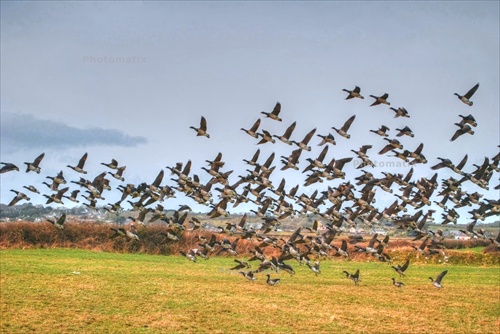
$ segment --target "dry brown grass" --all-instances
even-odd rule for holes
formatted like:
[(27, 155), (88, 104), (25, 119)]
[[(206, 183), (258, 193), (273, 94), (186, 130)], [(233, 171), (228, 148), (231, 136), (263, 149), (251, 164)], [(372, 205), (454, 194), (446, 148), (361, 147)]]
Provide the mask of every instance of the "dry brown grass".
[[(403, 280), (407, 286), (400, 289), (393, 287), (389, 278), (396, 277), (394, 270), (384, 263), (331, 260), (321, 262), (321, 274), (317, 277), (306, 267), (290, 262), (296, 270), (294, 277), (284, 273), (270, 273), (274, 277), (279, 277), (282, 281), (275, 287), (266, 286), (264, 274), (258, 274), (255, 282), (248, 282), (240, 274), (227, 271), (233, 264), (232, 258), (218, 258), (192, 263), (182, 257), (133, 254), (118, 254), (61, 249), (41, 250), (2, 250), (1, 290), (1, 331), (7, 333), (84, 333), (303, 333), (326, 333), (339, 332), (364, 333), (498, 333), (500, 306), (498, 267), (482, 267), (411, 263)], [(431, 286), (427, 277), (436, 275), (445, 269), (450, 271), (443, 281), (444, 289), (437, 289)], [(342, 275), (343, 270), (354, 271), (359, 268), (361, 272), (361, 284), (356, 286)]]

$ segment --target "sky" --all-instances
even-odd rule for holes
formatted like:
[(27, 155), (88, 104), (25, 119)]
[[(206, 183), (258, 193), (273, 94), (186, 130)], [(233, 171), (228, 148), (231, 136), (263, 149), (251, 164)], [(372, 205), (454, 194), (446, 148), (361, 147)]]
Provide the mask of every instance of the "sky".
[[(86, 166), (89, 179), (107, 170), (101, 163), (115, 159), (127, 167), (124, 174), (127, 183), (152, 182), (160, 171), (179, 162), (192, 161), (191, 173), (199, 175), (203, 183), (211, 178), (201, 169), (221, 151), (225, 164), (223, 171), (234, 170), (229, 179), (232, 184), (249, 168), (242, 160), (249, 160), (257, 149), (261, 150), (260, 163), (274, 151), (276, 170), (270, 178), (276, 186), (285, 177), (287, 190), (297, 184), (303, 184), (306, 173), (280, 170), (279, 157), (289, 155), (294, 148), (283, 143), (256, 145), (256, 140), (244, 133), (260, 117), (261, 128), (280, 136), (293, 121), (298, 122), (291, 139), (299, 141), (314, 127), (317, 134), (334, 134), (337, 144), (330, 147), (325, 161), (353, 156), (352, 151), (367, 143), (374, 146), (367, 154), (378, 166), (369, 170), (379, 177), (385, 172), (406, 174), (410, 167), (392, 156), (376, 154), (387, 143), (369, 130), (384, 124), (390, 128), (390, 138), (394, 138), (397, 128), (409, 126), (416, 136), (400, 138), (406, 150), (414, 150), (423, 142), (428, 164), (415, 166), (414, 180), (435, 174), (430, 167), (438, 163), (438, 157), (448, 158), (456, 164), (468, 153), (468, 160), (464, 170), (470, 172), (486, 158), (497, 154), (499, 145), (500, 37), (499, 1), (426, 2), (195, 2), (94, 2), (10, 1), (1, 3), (1, 153), (1, 161), (15, 163), (22, 171), (1, 174), (0, 203), (9, 203), (14, 194), (9, 191), (32, 183), (42, 190), (41, 182), (63, 170), (67, 180), (77, 180), (80, 176), (65, 166), (75, 164), (86, 151), (89, 155)], [(473, 114), (478, 124), (473, 135), (467, 134), (450, 143), (462, 115)], [(408, 109), (411, 118), (394, 118), (394, 112), (384, 105), (370, 107), (373, 97), (388, 93), (391, 107)], [(498, 176), (496, 172), (488, 192), (468, 182), (463, 189), (481, 192), (485, 198), (498, 199)], [(24, 162), (31, 161), (44, 151), (41, 174), (25, 173)], [(353, 114), (356, 118), (350, 129), (351, 139), (340, 138), (332, 128), (341, 126)], [(312, 151), (302, 153), (301, 170), (307, 165), (306, 158), (315, 158), (321, 150), (319, 136), (311, 140)], [(206, 208), (180, 195), (162, 204), (175, 208), (183, 202), (202, 212)], [(474, 106), (466, 106), (453, 93), (464, 94), (477, 83), (481, 85), (472, 98)], [(265, 118), (261, 111), (270, 112), (278, 101), (282, 104), (281, 123)], [(198, 137), (190, 126), (199, 127), (201, 115), (207, 119), (210, 138)], [(336, 185), (345, 180), (333, 180), (298, 190), (307, 194)], [(394, 201), (395, 196), (380, 192), (376, 206), (381, 210)], [(342, 89), (352, 89), (357, 85), (365, 99), (344, 100), (347, 95)], [(344, 168), (348, 180), (360, 175), (354, 160)], [(120, 193), (114, 189), (100, 206), (118, 200)], [(32, 204), (44, 204), (46, 199), (42, 195), (30, 194)], [(438, 178), (458, 177), (453, 172), (441, 169)], [(469, 207), (460, 211), (462, 222), (467, 222)], [(245, 211), (246, 206), (241, 206), (229, 212)], [(163, 184), (175, 185), (167, 176)], [(121, 183), (111, 180), (114, 188)]]

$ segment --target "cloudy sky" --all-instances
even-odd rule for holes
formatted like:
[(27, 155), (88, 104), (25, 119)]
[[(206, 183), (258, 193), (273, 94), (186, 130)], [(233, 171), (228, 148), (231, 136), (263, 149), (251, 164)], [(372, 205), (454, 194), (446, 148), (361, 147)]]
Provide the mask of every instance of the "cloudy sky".
[[(256, 145), (256, 140), (239, 129), (251, 127), (258, 118), (262, 119), (261, 128), (280, 135), (293, 121), (298, 122), (292, 138), (299, 141), (314, 127), (317, 134), (333, 133), (338, 144), (329, 148), (326, 161), (355, 155), (350, 151), (366, 144), (374, 145), (368, 155), (380, 166), (370, 170), (378, 176), (383, 172), (407, 173), (409, 166), (395, 167), (387, 163), (401, 160), (376, 153), (387, 143), (369, 130), (384, 124), (391, 129), (389, 138), (394, 138), (397, 129), (408, 125), (416, 135), (400, 139), (405, 149), (414, 150), (422, 142), (429, 164), (415, 166), (415, 178), (433, 176), (430, 166), (439, 162), (438, 157), (448, 158), (457, 163), (468, 153), (467, 173), (499, 151), (499, 21), (499, 2), (457, 2), (45, 2), (1, 2), (1, 161), (16, 163), (22, 171), (1, 174), (1, 203), (8, 203), (14, 194), (9, 191), (30, 184), (37, 185), (62, 169), (69, 181), (80, 176), (67, 168), (88, 151), (87, 167), (90, 179), (105, 170), (101, 164), (114, 158), (127, 167), (124, 176), (129, 183), (152, 182), (159, 171), (178, 162), (193, 161), (192, 172), (206, 182), (210, 178), (201, 168), (221, 151), (226, 162), (223, 171), (234, 170), (229, 180), (234, 183), (248, 168), (241, 159), (250, 159), (257, 148), (261, 149), (261, 162), (275, 151), (277, 170), (270, 179), (276, 184), (285, 176), (288, 189), (304, 182), (305, 174), (280, 170), (279, 156), (288, 156), (294, 148), (282, 143)], [(478, 123), (474, 135), (465, 135), (450, 143), (461, 115), (473, 114)], [(374, 96), (388, 93), (392, 108), (405, 107), (412, 118), (394, 118), (394, 113), (385, 105), (370, 107)], [(43, 151), (45, 155), (40, 175), (24, 172), (24, 162), (31, 161)], [(349, 140), (338, 136), (330, 127), (340, 127), (351, 115), (356, 115)], [(472, 108), (459, 101), (454, 93), (464, 94), (479, 81)], [(198, 126), (202, 115), (206, 117), (211, 138), (197, 137), (190, 126)], [(282, 104), (281, 123), (264, 118), (260, 111), (271, 111), (278, 100)], [(320, 153), (319, 136), (310, 140), (313, 150), (302, 155), (301, 170), (306, 166), (305, 157), (315, 158)], [(365, 99), (345, 100), (344, 88), (351, 89), (359, 85)], [(180, 196), (163, 204), (176, 208), (179, 203), (187, 203), (200, 210), (205, 209)], [(498, 191), (485, 191), (469, 183), (465, 189), (484, 193), (486, 198), (498, 199)], [(361, 172), (352, 164), (344, 168), (349, 178), (357, 177)], [(396, 198), (386, 194), (378, 203), (380, 210)], [(32, 203), (45, 203), (44, 196), (33, 194)], [(457, 175), (440, 169), (439, 179)], [(105, 202), (116, 201), (120, 193), (114, 191)], [(343, 180), (314, 186), (322, 190)], [(315, 188), (307, 187), (300, 192), (312, 193)], [(490, 187), (499, 184), (496, 173)], [(462, 217), (467, 217), (468, 208), (464, 208)]]

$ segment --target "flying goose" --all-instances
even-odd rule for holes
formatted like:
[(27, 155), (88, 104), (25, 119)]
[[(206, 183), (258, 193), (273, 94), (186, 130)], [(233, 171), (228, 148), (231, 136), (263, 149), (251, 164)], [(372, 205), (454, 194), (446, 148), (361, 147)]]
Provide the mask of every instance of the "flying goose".
[(405, 273), (404, 273), (407, 268), (408, 268), (410, 260), (408, 258), (405, 263), (401, 266), (398, 263), (397, 267), (393, 266), (391, 266), (400, 276), (401, 277), (405, 277)]
[(66, 215), (65, 212), (62, 216), (55, 220), (51, 219), (47, 219), (48, 223), (49, 222), (57, 228), (61, 230), (65, 229), (64, 228), (64, 223), (66, 219)]
[(453, 93), (458, 97), (459, 100), (468, 105), (472, 107), (473, 103), (470, 99), (479, 87), (479, 83), (478, 83), (470, 89), (467, 93), (462, 96), (457, 93)]
[(112, 158), (110, 163), (101, 163), (101, 165), (103, 165), (111, 169), (117, 169), (118, 167), (118, 161), (114, 159), (113, 160)]
[(391, 104), (387, 101), (387, 99), (389, 95), (386, 93), (381, 96), (377, 96), (371, 95), (369, 96), (375, 99), (375, 101), (369, 106), (375, 106), (380, 104), (384, 104), (389, 105)]
[(396, 128), (397, 131), (399, 131), (399, 133), (395, 135), (398, 137), (402, 137), (400, 136), (406, 135), (412, 137), (414, 137), (414, 134), (412, 130), (407, 126), (403, 127), (405, 128), (400, 129)]
[(462, 119), (460, 123), (462, 125), (466, 123), (475, 127), (477, 126), (477, 123), (473, 115), (470, 114), (466, 116), (460, 115), (458, 116), (462, 118)]
[(13, 206), (17, 203), (22, 200), (26, 200), (29, 201), (30, 199), (27, 195), (21, 192), (17, 191), (13, 189), (9, 190), (13, 192), (17, 195), (11, 200), (11, 202), (7, 205), (9, 206)]
[(393, 110), (395, 113), (395, 114), (394, 118), (401, 117), (406, 118), (410, 118), (408, 111), (403, 107), (396, 108), (390, 107), (389, 109)]
[(390, 130), (387, 126), (383, 125), (382, 124), (378, 130), (369, 130), (369, 131), (374, 133), (378, 135), (383, 137), (387, 137), (388, 136), (387, 131)]
[(356, 116), (355, 114), (348, 119), (340, 129), (338, 129), (334, 127), (331, 128), (338, 132), (337, 133), (343, 137), (348, 139), (350, 138), (350, 134), (347, 133)]
[(245, 261), (236, 259), (234, 259), (234, 262), (238, 263), (237, 265), (229, 269), (231, 270), (248, 269), (251, 267), (249, 263)]
[(38, 174), (40, 174), (41, 169), (39, 165), (41, 161), (44, 157), (45, 153), (41, 153), (33, 162), (25, 162), (23, 163), (27, 165), (26, 173), (33, 171), (37, 173)]
[(9, 163), (1, 162), (2, 165), (5, 165), (0, 168), (0, 174), (7, 173), (5, 172), (15, 171), (13, 170), (19, 171), (19, 169), (15, 164), (11, 163)]
[(355, 87), (352, 91), (346, 89), (342, 89), (342, 90), (350, 94), (344, 99), (348, 100), (347, 99), (357, 98), (364, 99), (364, 98), (360, 93), (360, 87), (356, 86)]
[(277, 102), (272, 112), (270, 113), (262, 111), (261, 114), (263, 114), (267, 117), (277, 121), (282, 121), (282, 120), (279, 116), (279, 114), (281, 110), (281, 106), (280, 102)]
[(394, 149), (403, 149), (403, 145), (395, 137), (394, 139), (382, 138), (390, 143), (380, 150), (378, 154), (381, 155), (390, 151)]
[(207, 131), (207, 122), (204, 116), (201, 116), (200, 125), (199, 129), (193, 126), (191, 126), (189, 127), (197, 132), (197, 136), (204, 136), (208, 138), (210, 138), (210, 136)]
[(261, 121), (260, 117), (253, 125), (251, 128), (247, 130), (248, 129), (240, 128), (249, 135), (255, 138), (258, 138), (258, 134), (257, 131), (260, 125)]
[(123, 172), (126, 168), (126, 166), (120, 166), (122, 167), (118, 167), (116, 173), (109, 172), (107, 173), (111, 175), (116, 179), (121, 181), (125, 181), (125, 178), (122, 176)]
[(346, 278), (351, 279), (352, 279), (356, 286), (361, 280), (359, 278), (359, 274), (360, 272), (358, 268), (356, 272), (354, 273), (356, 274), (350, 274), (349, 272), (345, 271), (342, 272), (346, 275)]
[(258, 145), (263, 144), (268, 142), (275, 143), (275, 140), (274, 140), (272, 135), (267, 131), (263, 129), (262, 132), (257, 134), (263, 138), (256, 144)]
[(252, 282), (257, 279), (255, 278), (257, 277), (255, 277), (253, 272), (251, 271), (246, 272), (240, 271), (239, 273), (243, 275), (243, 277), (244, 277), (248, 280)]
[(286, 130), (284, 134), (282, 136), (274, 135), (272, 136), (274, 137), (285, 143), (289, 145), (292, 145), (293, 141), (290, 141), (290, 137), (296, 126), (296, 122), (293, 122)]
[(290, 141), (293, 143), (297, 145), (300, 149), (308, 151), (311, 151), (311, 148), (308, 144), (310, 140), (316, 131), (316, 128), (315, 128), (308, 133), (306, 135), (300, 143), (295, 141)]
[(68, 167), (79, 173), (86, 174), (88, 172), (83, 169), (88, 156), (88, 153), (85, 153), (80, 159), (77, 165), (76, 166), (72, 166), (68, 165), (66, 166)]
[(447, 274), (448, 270), (446, 270), (442, 272), (435, 278), (437, 279), (434, 279), (431, 277), (428, 278), (431, 280), (432, 285), (438, 288), (442, 288), (441, 282), (444, 276)]
[(309, 263), (311, 262), (309, 260), (306, 264), (309, 268), (316, 276), (321, 273), (320, 267), (320, 263), (321, 262), (317, 261), (313, 264)]
[(27, 186), (23, 186), (23, 188), (25, 188), (34, 193), (40, 194), (40, 190), (39, 192), (38, 189), (35, 187), (31, 185)]
[(320, 146), (321, 146), (327, 143), (329, 143), (333, 145), (336, 145), (335, 139), (333, 135), (330, 133), (327, 134), (329, 135), (323, 135), (317, 134), (318, 137), (322, 138), (322, 141), (317, 145)]
[(459, 127), (454, 134), (450, 140), (450, 141), (454, 141), (459, 137), (467, 133), (473, 135), (474, 133), (474, 132), (470, 126), (470, 125), (467, 124), (453, 123)]

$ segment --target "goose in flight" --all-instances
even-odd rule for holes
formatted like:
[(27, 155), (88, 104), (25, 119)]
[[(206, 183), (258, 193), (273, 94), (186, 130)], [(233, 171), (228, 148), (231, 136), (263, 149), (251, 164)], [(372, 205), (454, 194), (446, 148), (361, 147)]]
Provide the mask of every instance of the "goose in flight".
[(204, 136), (208, 138), (210, 138), (210, 136), (207, 131), (207, 122), (204, 116), (201, 116), (200, 125), (199, 129), (193, 126), (191, 126), (189, 127), (197, 132), (197, 136)]
[(479, 83), (478, 83), (470, 89), (467, 93), (463, 95), (459, 95), (458, 93), (454, 93), (458, 98), (459, 100), (468, 105), (472, 107), (473, 103), (470, 99), (477, 90), (479, 86)]

